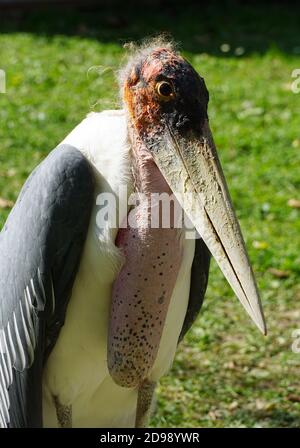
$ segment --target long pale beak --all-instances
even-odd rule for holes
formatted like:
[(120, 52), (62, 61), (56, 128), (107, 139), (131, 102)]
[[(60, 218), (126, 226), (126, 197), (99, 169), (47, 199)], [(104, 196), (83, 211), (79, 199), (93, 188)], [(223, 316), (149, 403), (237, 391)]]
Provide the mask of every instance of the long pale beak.
[[(202, 138), (183, 138), (175, 134), (168, 126), (164, 143), (164, 148), (161, 146), (152, 152), (154, 159), (156, 163), (185, 212), (206, 244), (233, 290), (247, 312), (262, 333), (266, 335), (266, 326), (258, 291), (238, 221), (235, 214), (218, 156), (209, 127), (208, 121), (205, 121)], [(192, 196), (196, 196), (196, 200), (191, 200)], [(191, 192), (195, 195), (185, 195)]]

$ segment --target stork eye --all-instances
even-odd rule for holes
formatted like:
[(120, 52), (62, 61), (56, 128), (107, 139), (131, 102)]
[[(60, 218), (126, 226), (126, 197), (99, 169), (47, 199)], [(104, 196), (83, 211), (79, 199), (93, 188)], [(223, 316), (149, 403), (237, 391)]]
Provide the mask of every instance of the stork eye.
[(158, 94), (160, 97), (161, 98), (165, 100), (169, 100), (173, 98), (174, 96), (174, 90), (173, 86), (170, 82), (166, 81), (161, 81), (156, 84), (156, 90)]

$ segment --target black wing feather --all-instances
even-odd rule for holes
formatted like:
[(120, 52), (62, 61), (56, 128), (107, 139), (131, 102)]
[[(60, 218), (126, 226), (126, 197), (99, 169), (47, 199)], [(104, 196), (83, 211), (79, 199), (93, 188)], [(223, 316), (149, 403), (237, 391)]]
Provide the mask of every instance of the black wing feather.
[(57, 338), (65, 318), (65, 313), (79, 265), (90, 219), (94, 196), (94, 179), (91, 166), (85, 157), (74, 147), (67, 145), (61, 145), (53, 151), (33, 172), (26, 182), (14, 207), (0, 235), (0, 427), (42, 427), (42, 372), (44, 363)]
[(208, 281), (210, 262), (211, 255), (203, 240), (200, 238), (195, 241), (195, 252), (192, 266), (190, 291), (188, 307), (182, 329), (178, 340), (181, 341), (197, 317), (201, 309), (207, 287)]

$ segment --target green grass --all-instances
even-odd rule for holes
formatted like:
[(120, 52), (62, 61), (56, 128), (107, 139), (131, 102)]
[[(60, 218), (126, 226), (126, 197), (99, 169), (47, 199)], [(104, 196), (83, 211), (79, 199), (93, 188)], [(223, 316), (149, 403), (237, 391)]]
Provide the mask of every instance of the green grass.
[[(292, 352), (292, 331), (300, 327), (300, 209), (287, 206), (290, 199), (300, 199), (300, 137), (299, 132), (300, 96), (292, 93), (290, 87), (292, 70), (300, 67), (299, 6), (262, 6), (258, 3), (243, 7), (230, 1), (220, 6), (213, 3), (205, 8), (172, 6), (167, 1), (162, 8), (154, 1), (149, 3), (147, 14), (132, 6), (103, 7), (99, 10), (67, 11), (63, 15), (41, 11), (11, 16), (0, 24), (0, 67), (7, 71), (7, 94), (0, 96), (0, 197), (14, 201), (26, 177), (38, 163), (89, 111), (116, 107), (118, 95), (112, 69), (100, 74), (95, 70), (88, 71), (91, 66), (118, 68), (124, 54), (122, 42), (167, 30), (181, 43), (184, 54), (205, 78), (210, 92), (209, 112), (215, 139), (260, 288), (269, 330), (268, 337), (262, 337), (250, 322), (213, 262), (208, 291), (201, 315), (181, 346), (172, 370), (161, 382), (158, 393), (158, 410), (152, 421), (152, 426), (169, 427), (183, 426), (236, 427), (300, 427), (299, 355)], [(287, 278), (279, 278), (270, 272), (271, 268), (287, 271)], [(10, 210), (0, 209), (0, 227), (4, 222)], [(221, 51), (223, 43), (231, 47), (227, 53)]]

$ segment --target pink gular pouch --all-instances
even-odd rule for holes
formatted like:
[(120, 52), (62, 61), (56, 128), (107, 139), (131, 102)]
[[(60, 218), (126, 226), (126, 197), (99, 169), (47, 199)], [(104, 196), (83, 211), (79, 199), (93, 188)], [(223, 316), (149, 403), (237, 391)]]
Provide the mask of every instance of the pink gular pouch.
[[(158, 350), (170, 301), (181, 264), (183, 229), (174, 227), (176, 208), (171, 199), (169, 210), (169, 228), (163, 228), (162, 211), (162, 202), (157, 203), (154, 211), (150, 193), (166, 193), (173, 199), (171, 190), (151, 158), (146, 152), (139, 148), (139, 156), (136, 175), (143, 194), (137, 206), (129, 212), (126, 228), (121, 228), (117, 234), (116, 243), (117, 247), (121, 248), (126, 260), (114, 284), (113, 288), (109, 337), (109, 350), (113, 356), (108, 356), (111, 375), (118, 384), (127, 387), (133, 387), (140, 383), (147, 375), (154, 363)], [(158, 220), (155, 228), (151, 228), (151, 211), (157, 213)], [(135, 224), (133, 228), (129, 226), (128, 221)]]

